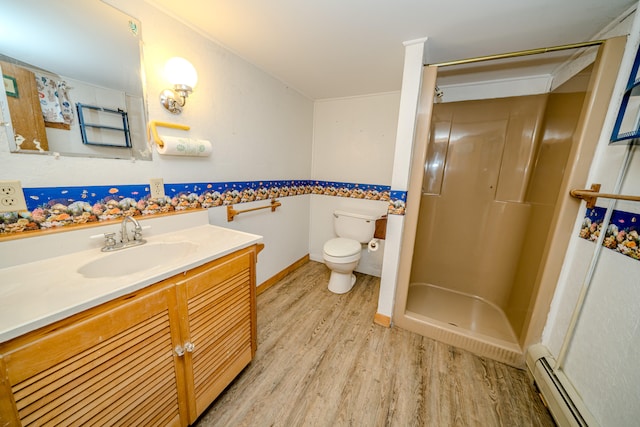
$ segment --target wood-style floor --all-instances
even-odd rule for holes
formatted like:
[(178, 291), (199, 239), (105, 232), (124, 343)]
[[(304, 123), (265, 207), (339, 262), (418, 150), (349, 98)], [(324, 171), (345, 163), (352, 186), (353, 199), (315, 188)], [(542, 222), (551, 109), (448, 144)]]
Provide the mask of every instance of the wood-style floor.
[(309, 262), (286, 277), (258, 297), (258, 348), (256, 357), (198, 421), (197, 426), (462, 426), (554, 426), (552, 419), (529, 383), (525, 372), (397, 328), (385, 328), (372, 323), (377, 303), (379, 278), (358, 274), (355, 289), (344, 295), (333, 294), (327, 290), (329, 271), (323, 263)]

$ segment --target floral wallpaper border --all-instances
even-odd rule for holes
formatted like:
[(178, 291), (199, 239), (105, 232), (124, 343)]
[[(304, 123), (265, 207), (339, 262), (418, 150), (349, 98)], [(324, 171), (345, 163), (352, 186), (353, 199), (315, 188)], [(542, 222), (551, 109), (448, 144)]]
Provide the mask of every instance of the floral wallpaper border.
[[(605, 231), (603, 246), (636, 260), (640, 260), (640, 214), (616, 210), (614, 210), (608, 226)], [(602, 231), (606, 209), (599, 207), (588, 208), (585, 214), (579, 236), (584, 239), (594, 242), (596, 242)]]
[(373, 200), (389, 201), (389, 214), (403, 215), (406, 197), (406, 191), (390, 191), (390, 186), (311, 180), (279, 180), (275, 181), (249, 181), (206, 183), (183, 183), (173, 184), (165, 183), (165, 197), (160, 199), (151, 199), (148, 184), (137, 185), (88, 186), (24, 188), (28, 211), (0, 213), (0, 234), (42, 230), (76, 224), (97, 222), (119, 218), (126, 215), (147, 215), (200, 208), (207, 208), (274, 198), (310, 194), (315, 194)]

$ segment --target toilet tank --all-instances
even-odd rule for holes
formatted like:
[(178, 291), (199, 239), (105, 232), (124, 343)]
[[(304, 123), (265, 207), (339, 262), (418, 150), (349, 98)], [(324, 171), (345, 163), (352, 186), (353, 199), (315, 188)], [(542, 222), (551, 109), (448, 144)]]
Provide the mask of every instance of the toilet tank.
[(336, 210), (333, 214), (334, 216), (334, 230), (338, 237), (349, 238), (357, 241), (361, 243), (368, 243), (373, 237), (375, 229), (375, 222), (378, 216), (372, 214), (349, 212)]

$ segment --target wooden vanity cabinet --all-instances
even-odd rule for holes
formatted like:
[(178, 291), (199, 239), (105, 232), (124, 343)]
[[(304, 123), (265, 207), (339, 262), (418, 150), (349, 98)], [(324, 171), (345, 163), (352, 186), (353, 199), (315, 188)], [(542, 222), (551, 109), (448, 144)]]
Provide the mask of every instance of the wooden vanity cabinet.
[(253, 245), (192, 270), (4, 343), (0, 344), (0, 425), (153, 425), (184, 426), (193, 422), (233, 379), (252, 359), (256, 349), (255, 268), (258, 245)]
[(181, 324), (181, 335), (185, 344), (185, 353), (184, 357), (187, 391), (189, 397), (189, 423), (193, 422), (253, 358), (256, 350), (255, 269), (255, 251), (242, 251), (223, 258), (212, 266), (206, 265), (188, 272), (177, 284), (177, 290), (179, 311), (183, 317)]
[[(173, 286), (166, 285), (130, 295), (73, 317), (73, 321), (63, 321), (9, 342), (0, 348), (1, 357), (3, 405), (0, 420), (2, 425), (84, 425), (93, 423), (112, 424), (180, 425), (178, 373), (173, 348), (180, 342), (179, 330), (170, 317), (176, 316), (176, 300)], [(7, 406), (13, 406), (13, 410), (7, 412)]]

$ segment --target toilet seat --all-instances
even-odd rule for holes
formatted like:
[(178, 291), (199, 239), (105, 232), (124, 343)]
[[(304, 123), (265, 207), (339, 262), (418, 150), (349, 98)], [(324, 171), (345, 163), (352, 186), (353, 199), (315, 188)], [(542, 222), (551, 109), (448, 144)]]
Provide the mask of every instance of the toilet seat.
[(361, 255), (362, 245), (355, 240), (346, 238), (335, 238), (327, 241), (323, 246), (324, 258), (328, 261), (338, 263), (346, 263), (358, 260)]

